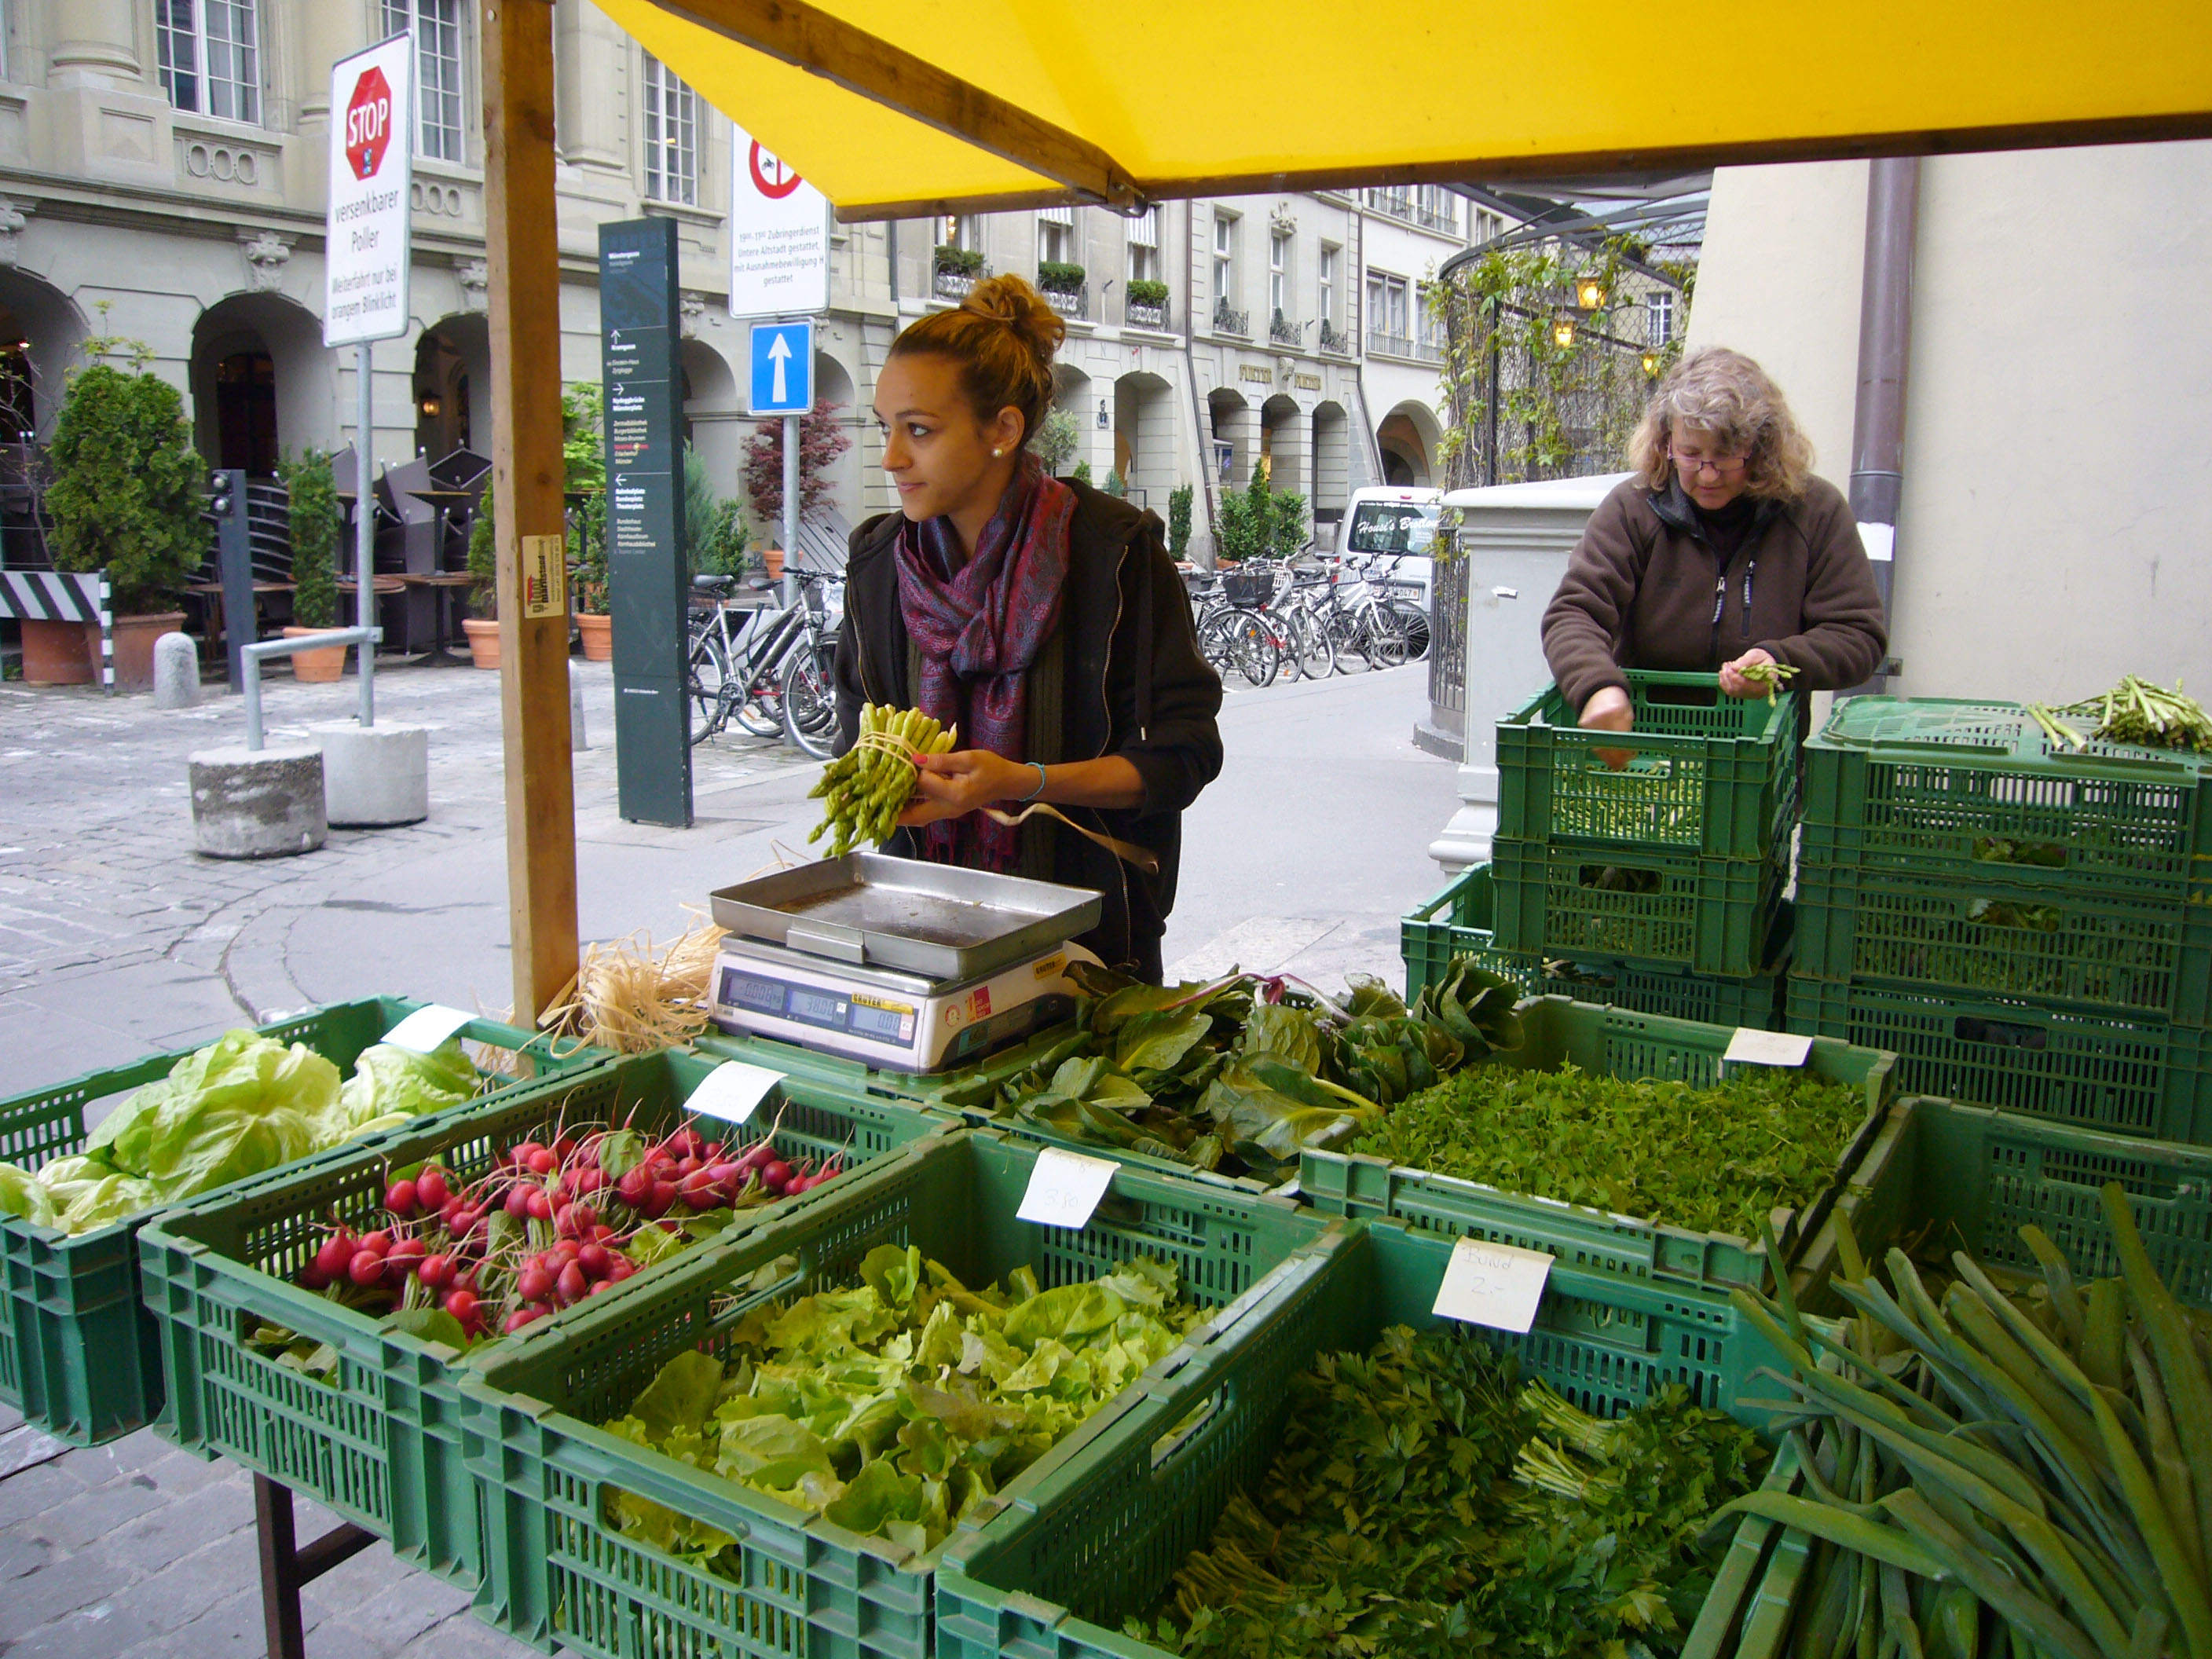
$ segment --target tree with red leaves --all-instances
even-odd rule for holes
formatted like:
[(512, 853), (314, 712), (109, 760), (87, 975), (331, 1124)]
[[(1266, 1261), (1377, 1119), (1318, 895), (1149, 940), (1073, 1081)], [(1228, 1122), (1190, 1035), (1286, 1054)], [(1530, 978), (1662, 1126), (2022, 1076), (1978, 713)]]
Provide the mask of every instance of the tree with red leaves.
[[(836, 415), (843, 405), (817, 402), (799, 421), (799, 501), (802, 518), (815, 514), (825, 502), (830, 489), (829, 468), (852, 445)], [(780, 538), (783, 510), (783, 417), (761, 419), (744, 447), (742, 476), (752, 514), (773, 538)]]

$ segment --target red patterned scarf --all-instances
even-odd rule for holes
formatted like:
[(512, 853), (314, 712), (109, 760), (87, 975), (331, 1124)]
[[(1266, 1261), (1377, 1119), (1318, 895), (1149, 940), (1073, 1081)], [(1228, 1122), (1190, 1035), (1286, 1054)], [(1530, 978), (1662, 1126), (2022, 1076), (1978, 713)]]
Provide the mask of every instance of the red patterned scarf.
[[(1069, 532), (1077, 497), (1068, 486), (1047, 476), (1036, 457), (1025, 454), (1000, 505), (979, 537), (974, 557), (961, 564), (957, 534), (949, 517), (901, 524), (896, 544), (901, 611), (908, 634), (920, 649), (921, 673), (915, 692), (916, 706), (945, 726), (958, 725), (961, 749), (986, 749), (1018, 763), (1026, 755), (1027, 673), (1059, 621), (1070, 560)], [(933, 860), (1003, 872), (1018, 862), (1020, 830), (995, 823), (979, 811), (928, 825), (920, 835), (924, 855)]]

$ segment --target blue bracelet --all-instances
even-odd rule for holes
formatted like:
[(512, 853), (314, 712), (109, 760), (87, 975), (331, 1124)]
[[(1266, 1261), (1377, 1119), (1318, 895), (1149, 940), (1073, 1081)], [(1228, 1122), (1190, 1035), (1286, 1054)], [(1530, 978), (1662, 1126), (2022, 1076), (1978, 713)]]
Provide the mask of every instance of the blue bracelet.
[(1018, 799), (1016, 805), (1026, 805), (1035, 802), (1042, 793), (1048, 782), (1046, 769), (1043, 764), (1032, 761), (1026, 763), (1035, 766), (1039, 775), (1038, 785), (1029, 794)]

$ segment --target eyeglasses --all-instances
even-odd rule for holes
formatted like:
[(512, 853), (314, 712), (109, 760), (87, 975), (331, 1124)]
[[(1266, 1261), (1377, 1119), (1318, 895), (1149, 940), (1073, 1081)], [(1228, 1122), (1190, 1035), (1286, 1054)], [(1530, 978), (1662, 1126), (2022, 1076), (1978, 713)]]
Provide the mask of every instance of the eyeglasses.
[(1670, 458), (1680, 471), (1686, 477), (1694, 477), (1707, 471), (1722, 478), (1729, 477), (1742, 471), (1747, 464), (1747, 454), (1716, 458), (1692, 457), (1672, 452)]

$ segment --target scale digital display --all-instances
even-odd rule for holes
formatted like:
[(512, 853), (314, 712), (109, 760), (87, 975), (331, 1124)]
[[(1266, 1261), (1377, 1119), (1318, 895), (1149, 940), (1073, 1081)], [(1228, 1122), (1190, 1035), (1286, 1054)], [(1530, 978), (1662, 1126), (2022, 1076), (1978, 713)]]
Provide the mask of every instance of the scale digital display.
[(724, 968), (719, 1000), (724, 1006), (768, 1017), (787, 1019), (825, 1030), (847, 1032), (872, 1040), (900, 1046), (913, 1039), (917, 1010), (908, 1006), (879, 1002), (860, 1002), (837, 992), (744, 972), (733, 967)]

